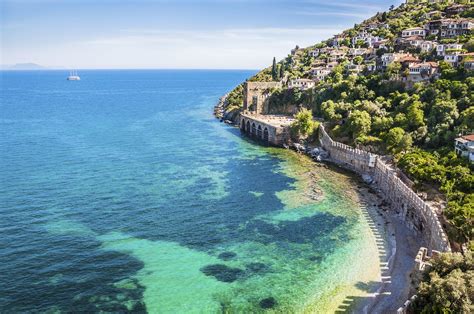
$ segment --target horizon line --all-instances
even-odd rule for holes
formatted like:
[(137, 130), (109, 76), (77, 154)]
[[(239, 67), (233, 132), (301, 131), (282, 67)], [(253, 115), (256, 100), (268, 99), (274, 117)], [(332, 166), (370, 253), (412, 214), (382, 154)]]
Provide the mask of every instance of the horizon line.
[[(178, 71), (182, 70), (183, 71), (191, 70), (200, 71), (210, 71), (208, 70), (217, 71), (259, 71), (263, 68), (253, 68), (255, 69), (247, 68), (75, 68), (72, 70), (161, 70)], [(12, 71), (10, 72), (19, 71), (70, 71), (73, 69), (65, 68), (50, 68), (28, 69), (18, 69), (0, 68), (0, 71)]]

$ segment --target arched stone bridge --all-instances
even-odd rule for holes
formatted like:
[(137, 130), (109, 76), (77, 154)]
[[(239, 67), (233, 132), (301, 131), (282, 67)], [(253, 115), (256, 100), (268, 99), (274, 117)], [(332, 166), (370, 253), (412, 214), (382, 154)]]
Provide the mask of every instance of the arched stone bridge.
[(242, 113), (240, 116), (240, 128), (242, 132), (248, 136), (261, 141), (267, 144), (278, 146), (282, 146), (289, 138), (289, 126), (294, 119), (283, 116), (257, 115)]

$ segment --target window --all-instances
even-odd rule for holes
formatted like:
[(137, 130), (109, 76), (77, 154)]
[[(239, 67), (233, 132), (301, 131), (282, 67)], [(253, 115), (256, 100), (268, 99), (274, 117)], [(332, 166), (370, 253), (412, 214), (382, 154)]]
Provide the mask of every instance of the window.
[(255, 111), (257, 108), (258, 100), (258, 96), (253, 96), (252, 99), (252, 111)]

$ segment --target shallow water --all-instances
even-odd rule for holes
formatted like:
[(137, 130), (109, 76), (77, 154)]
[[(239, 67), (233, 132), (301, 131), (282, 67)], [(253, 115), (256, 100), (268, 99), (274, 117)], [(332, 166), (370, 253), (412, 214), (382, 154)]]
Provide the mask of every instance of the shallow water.
[(371, 283), (379, 279), (379, 262), (376, 240), (369, 226), (370, 222), (352, 179), (346, 175), (316, 167), (305, 158), (284, 150), (260, 147), (241, 137), (238, 130), (221, 124), (212, 117), (212, 106), (221, 95), (253, 73), (249, 71), (82, 71), (80, 82), (67, 82), (63, 71), (39, 71), (35, 72), (1, 72), (0, 117), (0, 216), (0, 312), (41, 311), (126, 311), (160, 313), (203, 313), (259, 311), (290, 312), (333, 312), (347, 296), (363, 295)]

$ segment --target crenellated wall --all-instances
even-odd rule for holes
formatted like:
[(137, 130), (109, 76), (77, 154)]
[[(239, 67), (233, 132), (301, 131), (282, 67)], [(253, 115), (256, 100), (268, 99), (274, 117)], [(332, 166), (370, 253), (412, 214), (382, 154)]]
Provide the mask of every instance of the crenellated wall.
[(322, 147), (329, 152), (331, 160), (340, 165), (346, 168), (354, 171), (362, 175), (370, 175), (376, 185), (382, 192), (384, 199), (390, 203), (393, 211), (413, 229), (418, 231), (424, 234), (430, 250), (446, 251), (450, 251), (450, 247), (449, 242), (436, 213), (434, 209), (424, 201), (409, 187), (397, 176), (397, 171), (383, 161), (380, 156), (361, 150), (353, 148), (349, 146), (332, 140), (321, 123), (319, 133), (319, 138)]

